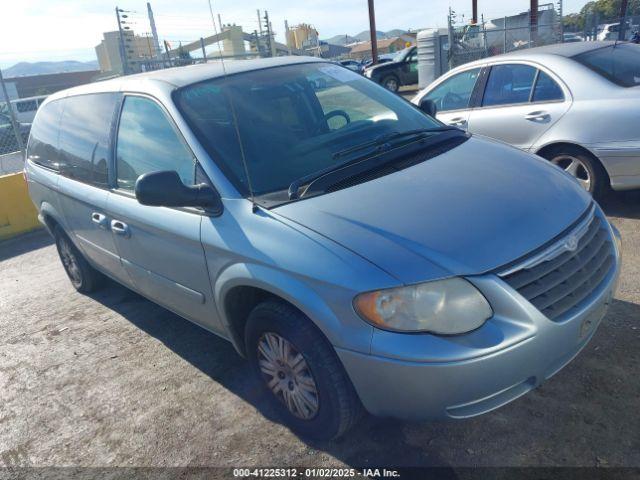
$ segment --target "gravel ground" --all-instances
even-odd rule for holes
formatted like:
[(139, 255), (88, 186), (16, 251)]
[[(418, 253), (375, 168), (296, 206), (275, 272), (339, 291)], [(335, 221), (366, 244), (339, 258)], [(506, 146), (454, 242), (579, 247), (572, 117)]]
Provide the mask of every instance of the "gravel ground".
[(592, 342), (573, 362), (542, 387), (496, 411), (474, 419), (451, 423), (408, 423), (367, 417), (341, 440), (325, 443), (306, 443), (278, 423), (249, 378), (247, 365), (228, 343), (113, 283), (92, 297), (76, 293), (67, 280), (49, 236), (41, 232), (0, 244), (0, 466), (344, 466), (390, 465), (403, 466), (640, 466), (640, 281), (640, 192), (612, 195), (605, 204), (605, 210), (622, 233), (624, 242), (623, 273), (617, 298)]

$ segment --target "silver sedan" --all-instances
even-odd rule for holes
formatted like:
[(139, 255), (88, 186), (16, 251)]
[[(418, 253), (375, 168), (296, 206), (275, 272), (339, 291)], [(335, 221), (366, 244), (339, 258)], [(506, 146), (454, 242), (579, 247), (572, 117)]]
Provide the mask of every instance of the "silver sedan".
[(582, 42), (554, 45), (512, 52), (463, 65), (447, 73), (418, 94), (412, 101), (417, 104), (424, 100), (431, 100), (437, 111), (437, 118), (447, 124), (456, 125), (473, 133), (495, 138), (546, 158), (575, 177), (583, 187), (596, 197), (603, 195), (608, 189), (621, 190), (640, 188), (640, 45), (609, 42)]

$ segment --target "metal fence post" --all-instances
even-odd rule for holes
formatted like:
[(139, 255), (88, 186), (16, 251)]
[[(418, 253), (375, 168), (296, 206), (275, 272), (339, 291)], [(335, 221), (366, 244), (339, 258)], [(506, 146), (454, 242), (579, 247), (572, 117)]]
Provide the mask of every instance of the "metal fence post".
[(453, 30), (452, 19), (451, 8), (449, 8), (448, 23), (448, 34), (449, 48), (448, 57), (449, 69), (454, 68), (454, 35)]
[(504, 27), (503, 42), (503, 53), (507, 53), (507, 16), (505, 16), (504, 18), (504, 22), (503, 29)]
[(18, 123), (15, 117), (15, 113), (11, 104), (7, 89), (4, 80), (1, 69), (0, 70), (0, 84), (2, 88), (3, 95), (6, 103), (9, 116), (12, 126), (18, 147), (20, 151), (24, 152), (24, 146)]

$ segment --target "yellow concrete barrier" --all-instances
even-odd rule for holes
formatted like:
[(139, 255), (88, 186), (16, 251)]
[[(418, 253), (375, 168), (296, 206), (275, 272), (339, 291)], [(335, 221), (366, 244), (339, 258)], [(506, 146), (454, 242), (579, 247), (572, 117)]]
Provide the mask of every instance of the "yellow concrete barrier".
[(28, 231), (41, 227), (37, 217), (37, 212), (29, 197), (26, 183), (21, 173), (0, 176), (0, 241)]

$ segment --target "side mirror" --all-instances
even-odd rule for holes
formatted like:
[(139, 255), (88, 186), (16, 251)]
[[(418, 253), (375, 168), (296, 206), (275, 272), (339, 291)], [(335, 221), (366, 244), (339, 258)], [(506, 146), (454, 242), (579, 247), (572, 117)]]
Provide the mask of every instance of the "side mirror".
[(143, 174), (137, 180), (135, 186), (135, 194), (139, 203), (143, 205), (173, 207), (201, 207), (221, 213), (223, 207), (219, 194), (212, 188), (205, 184), (190, 186), (184, 185), (176, 171), (159, 171)]
[(424, 112), (435, 119), (437, 112), (437, 107), (434, 101), (426, 98), (426, 96), (421, 99), (421, 100), (419, 104), (419, 108)]

